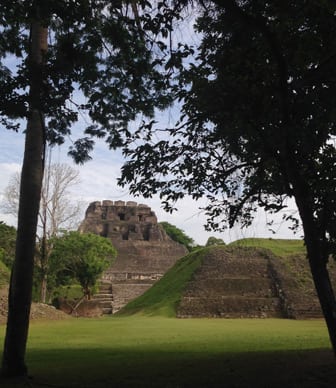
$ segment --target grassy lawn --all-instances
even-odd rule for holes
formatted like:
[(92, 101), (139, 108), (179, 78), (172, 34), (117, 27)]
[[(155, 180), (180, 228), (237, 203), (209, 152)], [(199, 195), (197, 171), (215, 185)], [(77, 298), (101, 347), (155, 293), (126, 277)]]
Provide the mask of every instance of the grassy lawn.
[[(188, 319), (184, 320), (160, 317), (143, 317), (139, 316), (94, 319), (73, 319), (64, 321), (34, 322), (31, 325), (27, 356), (30, 374), (34, 376), (30, 386), (75, 387), (87, 388), (118, 387), (236, 387), (280, 387), (335, 387), (336, 370), (329, 343), (325, 325), (322, 320), (302, 321), (267, 319), (263, 320)], [(0, 346), (3, 347), (4, 326), (0, 326)], [(22, 384), (8, 384), (2, 381), (0, 387), (13, 386), (25, 386)]]

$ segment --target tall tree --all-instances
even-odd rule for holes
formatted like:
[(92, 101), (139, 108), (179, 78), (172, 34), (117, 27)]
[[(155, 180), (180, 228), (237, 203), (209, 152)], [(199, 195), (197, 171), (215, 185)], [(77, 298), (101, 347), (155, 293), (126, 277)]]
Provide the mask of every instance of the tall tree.
[[(15, 119), (27, 120), (25, 148), (21, 177), (16, 253), (9, 294), (9, 310), (2, 366), (2, 376), (27, 376), (25, 354), (29, 323), (36, 230), (41, 193), (46, 144), (62, 144), (70, 134), (72, 124), (78, 121), (80, 114), (90, 118), (83, 137), (74, 141), (69, 153), (79, 164), (89, 159), (89, 152), (94, 146), (93, 136), (105, 138), (112, 150), (123, 144), (123, 136), (129, 133), (128, 124), (139, 112), (145, 117), (153, 117), (154, 107), (164, 108), (170, 101), (164, 79), (160, 73), (163, 59), (158, 55), (155, 59), (152, 53), (159, 54), (161, 42), (157, 35), (167, 36), (171, 28), (171, 13), (163, 13), (161, 1), (155, 11), (148, 1), (127, 2), (119, 1), (34, 0), (29, 2), (24, 0), (12, 2), (2, 1), (0, 9), (0, 116), (1, 124), (9, 129), (18, 130), (19, 126)], [(9, 67), (14, 58), (18, 62), (15, 69)], [(153, 15), (158, 17), (159, 23), (151, 22)], [(161, 22), (165, 22), (168, 26), (162, 27)]]
[(41, 106), (45, 61), (47, 53), (47, 30), (43, 24), (43, 19), (37, 6), (32, 16), (31, 29), (29, 44), (29, 54), (27, 60), (27, 70), (29, 74), (29, 91), (27, 99), (29, 106), (27, 114), (27, 124), (24, 157), (22, 167), (16, 248), (15, 260), (12, 269), (8, 301), (8, 315), (2, 367), (2, 372), (4, 376), (26, 375), (27, 371), (24, 361), (28, 334), (30, 307), (32, 295), (32, 285), (36, 231), (43, 172), (43, 163), (45, 140), (45, 124), (43, 112)]
[(159, 191), (167, 208), (171, 208), (171, 203), (188, 194), (194, 198), (207, 197), (210, 203), (205, 210), (209, 218), (208, 228), (218, 230), (239, 220), (245, 225), (249, 225), (258, 204), (271, 213), (286, 208), (285, 198), (291, 197), (295, 199), (302, 224), (308, 259), (318, 295), (327, 324), (332, 345), (336, 354), (336, 305), (327, 267), (331, 255), (336, 256), (336, 151), (335, 147), (336, 125), (336, 38), (335, 4), (330, 1), (308, 1), (215, 0), (203, 2), (195, 27), (200, 37), (200, 44), (194, 49), (180, 41), (180, 58), (191, 55), (184, 67), (180, 64), (173, 86), (182, 106), (180, 120), (174, 128), (158, 131), (148, 125), (145, 144), (131, 144), (125, 152), (129, 159), (123, 168), (121, 184), (130, 184), (131, 193), (141, 193), (146, 196)]
[(117, 254), (116, 250), (109, 239), (94, 234), (71, 231), (63, 234), (62, 236), (54, 238), (54, 248), (50, 258), (51, 264), (57, 272), (68, 275), (68, 278), (76, 280), (82, 286), (83, 294), (83, 298), (90, 299), (92, 294), (92, 290), (95, 286), (97, 281), (101, 275), (113, 262)]
[[(36, 268), (35, 269), (40, 280), (40, 284), (41, 302), (46, 303), (47, 291), (48, 261), (52, 250), (52, 237), (56, 236), (62, 229), (72, 229), (78, 226), (79, 218), (81, 209), (80, 203), (72, 201), (70, 197), (70, 188), (79, 183), (79, 172), (68, 165), (59, 163), (51, 164), (49, 161), (45, 168), (42, 186), (37, 233), (37, 251), (35, 257)], [(1, 206), (7, 213), (17, 217), (18, 212), (19, 200), (20, 174), (15, 172), (11, 177), (7, 186), (4, 191), (4, 198)]]
[(37, 266), (39, 270), (41, 289), (41, 301), (45, 304), (47, 296), (47, 284), (49, 269), (49, 259), (53, 249), (52, 238), (58, 234), (62, 228), (71, 228), (77, 225), (80, 212), (80, 204), (70, 200), (68, 191), (70, 187), (78, 183), (78, 172), (69, 166), (64, 164), (49, 164), (45, 170), (41, 195), (39, 217), (40, 223), (37, 225), (41, 227), (41, 234), (38, 233), (38, 251), (36, 256)]

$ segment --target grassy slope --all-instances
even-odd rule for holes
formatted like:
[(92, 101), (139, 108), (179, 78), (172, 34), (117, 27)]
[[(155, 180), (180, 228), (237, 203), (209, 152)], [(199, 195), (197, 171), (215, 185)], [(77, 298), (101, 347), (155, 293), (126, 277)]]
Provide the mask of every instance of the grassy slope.
[(176, 306), (180, 299), (182, 291), (194, 272), (201, 264), (201, 262), (207, 250), (205, 249), (201, 249), (197, 251), (189, 254), (180, 260), (164, 275), (160, 281), (156, 283), (142, 295), (128, 304), (121, 310), (116, 315), (123, 315), (142, 314), (151, 316), (154, 315), (170, 317), (174, 317), (176, 314)]
[(237, 240), (230, 244), (230, 246), (245, 246), (258, 247), (268, 249), (272, 251), (274, 255), (285, 257), (290, 255), (299, 254), (305, 254), (305, 248), (302, 240), (293, 240), (265, 238), (247, 238), (245, 239)]
[[(195, 252), (191, 253), (180, 260), (166, 273), (162, 279), (141, 296), (131, 302), (116, 314), (122, 316), (127, 316), (137, 314), (152, 316), (157, 316), (176, 317), (176, 307), (181, 297), (181, 294), (186, 284), (196, 269), (200, 266), (203, 259), (212, 247), (200, 249)], [(253, 239), (245, 239), (234, 242), (229, 246), (244, 246), (259, 247), (269, 249), (276, 255), (285, 257), (294, 254), (302, 254), (305, 252), (302, 240), (261, 239), (255, 238)]]

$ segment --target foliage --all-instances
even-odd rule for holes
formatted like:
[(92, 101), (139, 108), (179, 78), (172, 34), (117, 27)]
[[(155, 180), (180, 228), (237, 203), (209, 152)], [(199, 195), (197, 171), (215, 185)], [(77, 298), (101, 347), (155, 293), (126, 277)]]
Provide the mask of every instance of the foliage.
[(6, 265), (0, 260), (0, 288), (4, 286), (8, 285), (10, 276), (10, 271)]
[[(91, 3), (86, 1), (82, 3), (50, 0), (36, 3), (18, 2), (10, 7), (4, 6), (1, 10), (2, 27), (0, 81), (1, 101), (0, 106), (1, 124), (10, 129), (18, 129), (15, 119), (24, 119), (28, 117), (30, 100), (29, 91), (31, 73), (26, 60), (30, 34), (29, 25), (33, 19), (43, 22), (50, 31), (43, 83), (43, 88), (39, 106), (46, 121), (46, 134), (49, 144), (62, 144), (71, 131), (71, 126), (83, 116), (87, 116), (90, 120), (86, 121), (83, 137), (73, 142), (70, 153), (78, 163), (90, 158), (88, 153), (93, 147), (95, 137), (105, 138), (111, 148), (119, 147), (123, 140), (123, 135), (128, 133), (127, 124), (140, 112), (146, 117), (153, 117), (154, 107), (163, 108), (169, 104), (170, 100), (161, 70), (165, 60), (162, 49), (166, 46), (163, 39), (167, 37), (171, 29), (170, 20), (180, 17), (174, 9), (167, 11), (146, 1), (140, 1), (135, 4), (127, 2), (113, 2), (101, 0)], [(6, 58), (16, 60), (16, 68), (10, 67)], [(79, 89), (81, 93), (74, 93), (74, 89)]]
[(194, 240), (190, 237), (186, 235), (184, 231), (173, 225), (165, 221), (159, 223), (171, 239), (185, 246), (188, 250), (190, 252), (195, 244)]
[[(80, 318), (68, 320), (32, 322), (29, 346), (29, 361), (36, 385), (49, 385), (100, 388), (114, 386), (122, 388), (173, 387), (238, 387), (242, 388), (259, 387), (297, 387), (304, 388), (320, 386), (322, 381), (325, 387), (333, 387), (335, 379), (334, 362), (328, 344), (328, 339), (324, 323), (319, 320), (300, 321), (272, 319), (176, 319), (157, 317), (142, 317), (138, 315), (134, 317), (87, 319)], [(4, 336), (0, 330), (0, 344)], [(21, 388), (20, 383), (14, 385)]]
[(225, 241), (224, 243), (223, 239), (214, 237), (215, 236), (210, 236), (207, 241), (205, 245), (206, 246), (221, 245), (225, 245)]
[(12, 265), (14, 259), (15, 253), (16, 234), (16, 230), (14, 227), (6, 225), (4, 222), (0, 221), (0, 261), (2, 261), (6, 266), (10, 268)]
[[(70, 301), (79, 300), (83, 295), (82, 287), (78, 284), (71, 282), (71, 284), (67, 285), (61, 285), (57, 287), (57, 288), (53, 290), (53, 295), (54, 299), (62, 298)], [(56, 306), (58, 302), (54, 300)]]
[[(81, 211), (80, 204), (71, 200), (70, 189), (79, 182), (78, 176), (79, 172), (66, 164), (55, 163), (49, 164), (45, 168), (44, 173), (39, 211), (36, 252), (35, 257), (34, 282), (35, 284), (34, 294), (34, 299), (46, 303), (47, 297), (48, 283), (47, 285), (48, 263), (52, 248), (51, 238), (59, 233), (61, 229), (72, 229), (78, 225), (78, 218)], [(19, 204), (20, 178), (20, 173), (15, 173), (10, 178), (9, 182), (4, 191), (4, 198), (2, 201), (1, 206), (6, 213), (17, 217)], [(39, 294), (37, 297), (37, 289)]]
[(201, 265), (206, 250), (201, 250), (189, 254), (181, 259), (170, 269), (166, 273), (161, 279), (142, 295), (129, 303), (117, 313), (117, 315), (126, 316), (135, 314), (154, 315), (172, 317), (176, 316), (176, 308), (186, 284), (193, 274), (196, 269)]
[(90, 298), (92, 290), (101, 274), (111, 265), (116, 255), (116, 251), (109, 240), (98, 235), (89, 233), (85, 234), (78, 232), (71, 231), (66, 233), (62, 236), (54, 239), (54, 247), (50, 259), (50, 263), (51, 273), (56, 275), (58, 282), (62, 282), (74, 279), (82, 286), (83, 293), (86, 297)]
[[(328, 233), (332, 244), (335, 211), (334, 192), (334, 173), (335, 149), (331, 141), (336, 134), (334, 119), (336, 112), (335, 96), (332, 91), (336, 75), (332, 54), (336, 49), (333, 37), (335, 27), (333, 9), (324, 4), (311, 3), (308, 8), (299, 2), (288, 0), (283, 8), (278, 2), (266, 5), (261, 1), (247, 1), (242, 3), (214, 1), (201, 11), (196, 21), (195, 29), (203, 35), (196, 51), (189, 48), (190, 61), (180, 71), (173, 86), (182, 104), (182, 114), (180, 120), (174, 128), (166, 129), (167, 134), (164, 138), (150, 125), (146, 138), (153, 142), (127, 148), (126, 153), (130, 159), (123, 168), (122, 184), (130, 183), (131, 192), (147, 194), (159, 191), (168, 209), (172, 207), (171, 203), (187, 194), (194, 198), (207, 197), (210, 204), (206, 207), (210, 228), (219, 229), (240, 219), (243, 225), (250, 225), (257, 204), (270, 211), (277, 211), (286, 207), (284, 200), (286, 196), (296, 196), (295, 183), (301, 175), (313, 186), (311, 205), (322, 234)], [(298, 17), (293, 16), (303, 7), (305, 12)], [(327, 208), (328, 221), (322, 211)], [(181, 43), (181, 50), (186, 48)]]

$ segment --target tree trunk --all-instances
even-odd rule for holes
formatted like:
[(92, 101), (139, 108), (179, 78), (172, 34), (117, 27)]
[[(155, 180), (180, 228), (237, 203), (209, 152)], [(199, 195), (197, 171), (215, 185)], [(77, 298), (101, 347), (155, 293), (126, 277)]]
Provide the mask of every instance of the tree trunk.
[(8, 318), (1, 372), (3, 377), (19, 377), (27, 375), (27, 368), (25, 362), (25, 356), (29, 325), (30, 308), (31, 304), (34, 258), (39, 205), (42, 185), (45, 135), (43, 117), (40, 107), (40, 101), (42, 93), (43, 77), (43, 65), (47, 47), (47, 29), (35, 20), (31, 27), (31, 49), (29, 59), (31, 83), (30, 88), (30, 110), (27, 125), (24, 156), (21, 175), (20, 195), (18, 219), (17, 239), (15, 259), (12, 271), (8, 301)]
[(295, 197), (301, 218), (304, 231), (304, 238), (307, 251), (307, 255), (315, 287), (326, 323), (334, 354), (336, 357), (336, 301), (334, 291), (330, 279), (329, 272), (327, 268), (328, 258), (328, 250), (326, 249), (324, 231), (319, 230), (314, 219), (313, 211), (308, 199), (310, 190), (308, 186), (304, 184), (302, 178), (300, 186), (295, 188)]
[(336, 304), (335, 297), (328, 270), (325, 263), (321, 262), (321, 257), (310, 252), (308, 248), (307, 249), (309, 262), (315, 286), (327, 326), (329, 335), (335, 357), (336, 355)]
[(42, 275), (41, 285), (41, 289), (40, 298), (42, 303), (46, 303), (47, 297), (47, 275), (48, 274), (44, 273)]

